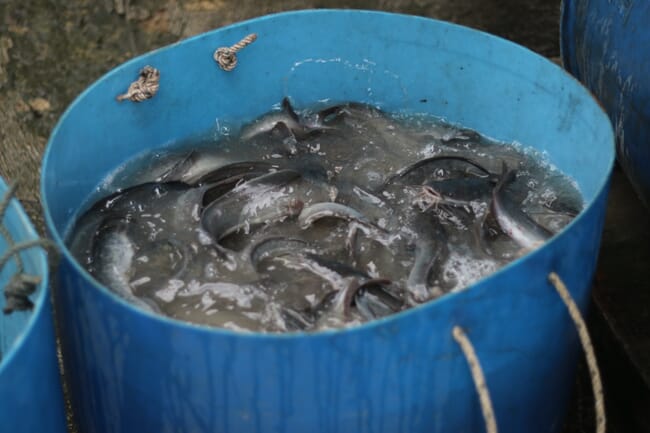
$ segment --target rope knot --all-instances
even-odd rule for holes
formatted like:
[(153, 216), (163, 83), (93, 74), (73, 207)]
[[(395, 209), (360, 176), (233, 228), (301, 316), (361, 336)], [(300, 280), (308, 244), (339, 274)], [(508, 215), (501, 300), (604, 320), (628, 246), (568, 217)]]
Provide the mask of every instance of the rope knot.
[(20, 252), (29, 248), (38, 247), (54, 250), (54, 243), (47, 239), (42, 238), (24, 241), (16, 243), (8, 229), (3, 224), (5, 214), (15, 194), (17, 187), (13, 182), (8, 188), (2, 198), (0, 198), (0, 237), (4, 238), (6, 245), (6, 250), (0, 254), (0, 273), (3, 272), (5, 265), (13, 258), (15, 262), (15, 270), (13, 275), (9, 281), (4, 287), (0, 287), (4, 291), (5, 303), (3, 311), (6, 315), (16, 311), (21, 311), (33, 309), (33, 304), (29, 297), (36, 292), (38, 286), (41, 282), (41, 277), (36, 275), (25, 274), (25, 267)]
[(36, 290), (42, 279), (38, 276), (22, 274), (15, 274), (4, 289), (6, 302), (3, 311), (5, 314), (9, 314), (15, 311), (29, 310), (33, 308), (33, 304), (29, 298)]
[(120, 102), (127, 99), (133, 102), (141, 102), (151, 98), (156, 94), (159, 88), (160, 71), (150, 66), (145, 66), (139, 73), (139, 78), (130, 85), (126, 93), (121, 95), (118, 95), (116, 99)]
[(214, 53), (213, 57), (221, 69), (228, 71), (232, 71), (236, 67), (237, 63), (236, 53), (257, 39), (257, 35), (254, 33), (248, 35), (238, 42), (230, 47), (219, 47)]

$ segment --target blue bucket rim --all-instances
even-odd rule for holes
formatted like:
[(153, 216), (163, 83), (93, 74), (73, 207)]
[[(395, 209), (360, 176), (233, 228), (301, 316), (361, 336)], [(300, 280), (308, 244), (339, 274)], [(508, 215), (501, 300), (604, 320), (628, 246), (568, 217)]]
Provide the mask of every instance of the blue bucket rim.
[[(593, 206), (596, 200), (608, 186), (615, 159), (614, 133), (606, 113), (598, 101), (588, 89), (561, 67), (530, 49), (498, 36), (462, 25), (421, 16), (390, 12), (358, 9), (304, 9), (270, 14), (238, 22), (196, 35), (139, 55), (115, 67), (96, 80), (74, 99), (65, 111), (50, 135), (43, 157), (40, 183), (42, 204), (46, 225), (51, 235), (56, 242), (65, 258), (86, 282), (96, 288), (100, 294), (112, 302), (120, 304), (134, 314), (148, 319), (152, 319), (161, 325), (179, 327), (184, 330), (210, 335), (221, 335), (228, 338), (242, 338), (268, 341), (325, 338), (341, 335), (367, 331), (373, 328), (387, 325), (392, 322), (402, 321), (426, 308), (432, 308), (443, 303), (450, 302), (460, 296), (467, 296), (480, 285), (486, 285), (491, 280), (524, 262), (532, 260), (541, 255), (578, 223)], [(555, 235), (542, 246), (516, 259), (459, 291), (446, 294), (438, 298), (385, 317), (349, 327), (310, 332), (267, 333), (256, 331), (240, 331), (189, 322), (148, 311), (134, 305), (121, 297), (104, 285), (95, 280), (77, 261), (70, 252), (55, 225), (47, 204), (47, 195), (44, 175), (47, 162), (50, 157), (51, 143), (56, 136), (60, 127), (77, 104), (87, 96), (103, 80), (135, 64), (141, 64), (144, 58), (152, 54), (174, 49), (179, 45), (202, 38), (227, 29), (235, 29), (262, 21), (273, 20), (280, 16), (325, 15), (331, 14), (366, 16), (370, 15), (406, 18), (429, 23), (474, 35), (480, 35), (516, 50), (527, 56), (532, 56), (545, 62), (551, 67), (567, 76), (593, 100), (609, 125), (611, 149), (607, 172), (592, 199), (585, 203), (584, 209), (561, 231)]]
[[(6, 367), (13, 362), (12, 360), (23, 346), (31, 333), (39, 316), (40, 316), (48, 300), (49, 268), (46, 254), (40, 247), (32, 253), (38, 254), (37, 266), (43, 270), (40, 274), (42, 280), (39, 284), (37, 290), (37, 295), (27, 323), (24, 327), (22, 332), (18, 334), (0, 360), (0, 375), (2, 375)], [(5, 215), (5, 219), (12, 210), (14, 216), (27, 232), (27, 239), (37, 239), (39, 236), (21, 204), (19, 200), (14, 197), (8, 207)], [(3, 190), (2, 195), (7, 190), (8, 186), (3, 177), (0, 175), (0, 189)]]

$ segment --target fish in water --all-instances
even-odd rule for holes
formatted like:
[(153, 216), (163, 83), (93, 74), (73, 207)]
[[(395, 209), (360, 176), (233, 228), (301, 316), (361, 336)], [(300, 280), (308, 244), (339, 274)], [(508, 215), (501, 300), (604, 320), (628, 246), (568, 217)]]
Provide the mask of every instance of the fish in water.
[(407, 305), (403, 299), (403, 294), (399, 293), (394, 293), (391, 287), (394, 284), (389, 280), (383, 279), (367, 280), (362, 286), (358, 287), (354, 295), (354, 305), (361, 315), (367, 320), (372, 320), (387, 316), (398, 312), (404, 309)]
[(131, 283), (131, 278), (133, 274), (133, 268), (132, 264), (137, 248), (129, 235), (129, 228), (128, 221), (120, 218), (112, 218), (108, 217), (100, 226), (92, 255), (92, 265), (95, 270), (94, 274), (100, 282), (107, 285), (117, 292), (121, 297), (149, 311), (155, 311), (157, 308), (149, 302), (134, 295)]
[(247, 161), (229, 164), (221, 167), (201, 177), (198, 182), (206, 185), (202, 199), (202, 205), (204, 208), (243, 182), (254, 179), (263, 175), (279, 169), (278, 165), (260, 161)]
[(181, 182), (188, 185), (195, 185), (201, 182), (204, 176), (208, 175), (218, 169), (231, 163), (230, 159), (223, 155), (191, 150), (179, 159), (170, 167), (156, 178), (156, 182)]
[(288, 238), (280, 236), (275, 236), (262, 239), (261, 241), (253, 245), (249, 253), (251, 262), (256, 269), (262, 261), (285, 255), (298, 253), (302, 251), (307, 252), (311, 251), (308, 243), (302, 239)]
[(464, 288), (518, 256), (522, 249), (535, 248), (567, 224), (582, 208), (581, 196), (568, 180), (549, 171), (538, 160), (516, 148), (488, 140), (476, 132), (437, 121), (431, 117), (392, 115), (362, 103), (337, 103), (296, 112), (286, 97), (280, 107), (240, 128), (238, 134), (222, 134), (218, 141), (202, 139), (191, 147), (168, 148), (140, 160), (141, 167), (127, 165), (101, 190), (110, 192), (94, 201), (75, 223), (68, 240), (71, 251), (95, 279), (129, 302), (172, 318), (241, 331), (282, 332), (308, 332), (348, 326), (382, 318)]
[(440, 205), (459, 206), (457, 207), (469, 206), (473, 202), (488, 202), (495, 187), (495, 183), (488, 179), (482, 178), (469, 177), (465, 178), (456, 178), (441, 180), (434, 180), (426, 182), (422, 187), (425, 193), (429, 195), (431, 204), (435, 206)]
[(446, 232), (440, 221), (430, 214), (421, 213), (414, 216), (411, 224), (418, 235), (415, 240), (415, 251), (414, 262), (408, 276), (406, 284), (408, 291), (415, 303), (421, 303), (429, 299), (442, 295), (439, 289), (430, 285), (430, 277), (435, 267), (440, 265), (446, 258), (448, 251), (447, 243), (448, 241)]
[(320, 324), (325, 324), (326, 327), (332, 326), (340, 326), (349, 321), (355, 312), (366, 320), (377, 319), (400, 311), (405, 307), (405, 303), (397, 296), (384, 288), (392, 284), (390, 280), (384, 279), (350, 278), (342, 290), (334, 290), (329, 292), (313, 307), (300, 311), (287, 306), (282, 310), (287, 329), (295, 331), (303, 331)]
[(311, 226), (314, 222), (324, 218), (333, 218), (348, 221), (354, 221), (361, 224), (370, 225), (372, 224), (365, 216), (348, 206), (337, 203), (329, 202), (317, 203), (308, 207), (303, 209), (298, 218), (299, 224), (302, 229), (306, 229)]
[(92, 258), (93, 266), (99, 271), (95, 274), (101, 282), (108, 285), (124, 297), (132, 297), (133, 295), (129, 284), (132, 260), (135, 254), (135, 248), (128, 234), (128, 222), (121, 218), (109, 218), (103, 222), (98, 231), (92, 254)]
[(400, 182), (404, 183), (407, 178), (412, 183), (422, 183), (434, 173), (437, 169), (441, 170), (449, 176), (448, 172), (452, 172), (451, 176), (459, 177), (462, 176), (471, 176), (489, 178), (492, 174), (483, 167), (482, 165), (466, 156), (454, 155), (438, 155), (428, 158), (422, 159), (408, 166), (401, 169), (396, 173), (386, 179), (384, 186), (396, 182)]
[(218, 242), (225, 237), (242, 229), (248, 231), (253, 226), (272, 222), (298, 215), (302, 209), (303, 203), (300, 199), (288, 193), (289, 185), (301, 177), (299, 172), (291, 170), (281, 170), (252, 179), (240, 185), (213, 202), (204, 209), (201, 218), (201, 227)]
[(313, 122), (306, 122), (307, 119), (301, 119), (291, 104), (288, 98), (284, 97), (282, 101), (281, 106), (281, 111), (271, 113), (262, 117), (247, 127), (243, 129), (240, 135), (241, 140), (250, 140), (261, 135), (271, 133), (276, 133), (284, 139), (289, 134), (297, 139), (302, 139), (306, 137), (310, 134), (328, 128), (322, 122), (322, 116), (317, 116)]
[(345, 320), (350, 318), (353, 301), (359, 292), (367, 288), (378, 286), (388, 285), (392, 281), (385, 279), (367, 279), (352, 279), (348, 285), (337, 293), (332, 302), (331, 315), (336, 318)]
[(517, 173), (513, 170), (509, 170), (504, 163), (501, 179), (495, 187), (492, 194), (491, 209), (502, 231), (522, 247), (527, 250), (532, 250), (540, 246), (553, 235), (550, 231), (538, 224), (522, 210), (522, 207), (511, 200), (505, 190), (505, 187), (515, 179)]

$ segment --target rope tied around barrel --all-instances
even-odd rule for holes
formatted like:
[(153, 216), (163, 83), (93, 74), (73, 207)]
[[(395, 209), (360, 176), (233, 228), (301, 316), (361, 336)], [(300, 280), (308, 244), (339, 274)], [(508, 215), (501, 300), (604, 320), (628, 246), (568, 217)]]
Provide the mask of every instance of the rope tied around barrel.
[(5, 306), (3, 310), (4, 314), (9, 314), (16, 311), (32, 310), (33, 304), (29, 298), (36, 290), (41, 281), (40, 276), (30, 275), (25, 273), (24, 264), (20, 256), (20, 252), (35, 247), (39, 247), (49, 249), (56, 251), (54, 247), (54, 243), (48, 239), (40, 238), (16, 243), (8, 230), (4, 225), (4, 217), (8, 207), (15, 194), (17, 187), (13, 182), (9, 187), (0, 201), (0, 235), (6, 240), (7, 248), (0, 256), (0, 274), (8, 262), (13, 258), (16, 264), (16, 269), (12, 277), (3, 289), (5, 298)]
[[(582, 347), (585, 353), (592, 384), (595, 403), (596, 423), (596, 433), (606, 433), (606, 419), (603, 388), (594, 350), (585, 322), (576, 304), (566, 286), (557, 273), (551, 272), (548, 277), (550, 282), (556, 289), (576, 327)], [(471, 342), (461, 327), (455, 326), (452, 331), (453, 337), (459, 345), (468, 363), (479, 399), (485, 422), (487, 433), (497, 433), (497, 426), (491, 399), (482, 368)]]
[(452, 333), (453, 337), (459, 345), (468, 363), (475, 387), (478, 394), (481, 408), (486, 427), (486, 433), (497, 433), (497, 425), (491, 400), (484, 374), (477, 355), (471, 342), (462, 328), (458, 326), (454, 326)]
[(550, 282), (555, 288), (565, 305), (572, 320), (574, 321), (583, 350), (585, 354), (591, 380), (593, 393), (595, 402), (596, 428), (596, 433), (605, 433), (606, 429), (606, 416), (604, 402), (604, 393), (602, 383), (593, 345), (590, 338), (586, 324), (576, 304), (566, 286), (557, 273), (551, 272), (548, 277)]
[(254, 42), (257, 38), (257, 34), (253, 33), (246, 36), (238, 42), (229, 47), (219, 47), (214, 53), (213, 57), (221, 69), (227, 71), (231, 71), (237, 66), (237, 58), (236, 53), (248, 45)]
[(131, 83), (126, 93), (117, 96), (116, 99), (120, 102), (127, 99), (133, 102), (141, 102), (151, 98), (158, 92), (159, 88), (160, 73), (157, 69), (147, 65), (140, 70), (138, 79)]
[[(7, 228), (2, 223), (6, 210), (12, 198), (15, 194), (17, 187), (17, 183), (11, 183), (8, 187), (5, 194), (3, 198), (0, 202), (0, 234), (6, 241), (9, 247), (13, 242), (12, 237)], [(21, 257), (18, 254), (16, 257), (16, 273), (24, 273), (24, 265)], [(0, 270), (2, 269), (0, 266)]]

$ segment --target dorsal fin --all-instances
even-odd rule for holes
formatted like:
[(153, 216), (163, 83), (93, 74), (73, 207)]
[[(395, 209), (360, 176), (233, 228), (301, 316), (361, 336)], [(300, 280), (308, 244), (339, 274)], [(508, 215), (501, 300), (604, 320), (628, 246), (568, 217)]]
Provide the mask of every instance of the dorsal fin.
[(284, 111), (285, 112), (293, 119), (297, 122), (299, 122), (299, 117), (292, 106), (290, 101), (288, 97), (284, 97), (281, 104), (283, 112)]

